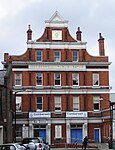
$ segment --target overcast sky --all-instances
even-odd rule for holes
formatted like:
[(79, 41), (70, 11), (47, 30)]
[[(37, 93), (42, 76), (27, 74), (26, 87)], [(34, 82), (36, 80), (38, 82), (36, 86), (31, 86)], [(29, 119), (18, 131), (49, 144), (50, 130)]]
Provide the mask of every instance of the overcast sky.
[[(115, 39), (115, 0), (0, 0), (0, 56), (0, 60), (3, 61), (4, 53), (7, 52), (11, 55), (19, 55), (24, 53), (27, 49), (26, 44), (26, 32), (30, 23), (33, 34), (33, 39), (39, 38), (43, 33), (45, 25), (44, 21), (50, 19), (53, 14), (58, 11), (64, 19), (69, 21), (68, 25), (71, 35), (75, 38), (78, 25), (81, 29), (82, 33), (82, 40), (87, 43), (87, 50), (91, 55), (98, 56), (99, 52), (98, 43), (99, 33), (102, 33), (102, 35), (105, 39), (105, 52), (106, 56), (109, 56), (109, 61), (113, 63), (110, 66), (110, 86), (112, 86), (111, 92), (115, 92), (115, 51), (115, 45), (114, 47)], [(1, 70), (3, 65), (0, 65)]]

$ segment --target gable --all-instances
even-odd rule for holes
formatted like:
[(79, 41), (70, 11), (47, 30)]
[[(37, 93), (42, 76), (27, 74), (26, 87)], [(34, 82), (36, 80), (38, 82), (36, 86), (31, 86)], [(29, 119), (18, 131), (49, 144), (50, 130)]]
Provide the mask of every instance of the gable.
[(57, 10), (52, 16), (50, 19), (45, 21), (47, 27), (67, 27), (68, 25), (68, 21), (63, 19), (62, 17), (58, 12)]

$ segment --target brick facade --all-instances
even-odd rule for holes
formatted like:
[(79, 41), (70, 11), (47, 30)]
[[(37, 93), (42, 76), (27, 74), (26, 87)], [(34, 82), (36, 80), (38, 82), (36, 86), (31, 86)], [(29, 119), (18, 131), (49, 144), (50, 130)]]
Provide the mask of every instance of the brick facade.
[[(100, 142), (105, 140), (111, 133), (110, 117), (109, 104), (109, 94), (110, 90), (109, 83), (109, 68), (110, 62), (108, 62), (108, 56), (105, 56), (104, 39), (100, 33), (99, 36), (99, 56), (92, 56), (87, 52), (86, 47), (86, 42), (82, 42), (82, 33), (79, 27), (76, 33), (76, 40), (71, 36), (67, 24), (69, 22), (63, 19), (57, 11), (51, 18), (51, 19), (45, 22), (46, 26), (44, 32), (42, 36), (36, 40), (32, 40), (32, 31), (30, 25), (27, 34), (27, 48), (26, 52), (22, 55), (18, 56), (9, 55), (10, 54), (4, 54), (4, 62), (8, 61), (9, 56), (12, 60), (13, 67), (12, 78), (13, 86), (14, 93), (16, 97), (21, 97), (21, 109), (16, 115), (16, 126), (17, 130), (16, 132), (17, 136), (16, 139), (21, 140), (25, 136), (43, 136), (48, 143), (52, 144), (58, 144), (58, 146), (65, 143), (70, 144), (74, 143), (77, 138), (79, 145), (82, 141), (82, 138), (87, 135), (89, 139), (96, 142)], [(21, 79), (21, 83), (18, 86), (15, 84), (16, 80), (16, 74), (20, 75)], [(58, 77), (56, 82), (61, 82), (58, 86), (55, 83), (55, 74), (59, 72)], [(38, 78), (38, 82), (42, 82), (40, 86), (36, 84), (37, 77), (37, 73), (42, 76)], [(97, 81), (96, 85), (93, 85), (93, 76), (95, 76)], [(42, 96), (42, 102), (38, 101), (37, 105), (37, 99)], [(36, 57), (38, 51), (38, 56), (41, 61), (37, 61)], [(73, 82), (78, 83), (78, 85), (73, 85)], [(99, 99), (94, 100), (94, 97), (98, 97)], [(58, 102), (56, 105), (56, 98), (58, 98)], [(42, 107), (40, 111), (36, 108)], [(24, 135), (26, 130), (28, 135)], [(55, 56), (57, 60), (60, 59), (59, 61), (55, 61)], [(52, 35), (54, 31), (56, 35)], [(95, 106), (98, 110), (94, 110)], [(59, 98), (62, 98), (60, 103)], [(77, 73), (78, 77), (75, 77)], [(57, 108), (60, 111), (56, 111)], [(77, 61), (76, 59), (75, 56), (77, 56)]]

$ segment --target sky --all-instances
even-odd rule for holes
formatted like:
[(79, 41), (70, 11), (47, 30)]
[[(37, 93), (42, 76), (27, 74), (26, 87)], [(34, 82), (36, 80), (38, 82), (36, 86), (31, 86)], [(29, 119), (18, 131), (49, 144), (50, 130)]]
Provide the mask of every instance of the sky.
[[(99, 55), (98, 41), (99, 37), (99, 33), (101, 33), (105, 40), (105, 55), (109, 57), (109, 62), (112, 62), (109, 68), (110, 70), (110, 85), (112, 88), (111, 92), (115, 92), (115, 54), (114, 50), (115, 36), (115, 0), (0, 0), (0, 56), (0, 61), (3, 61), (4, 57), (4, 53), (8, 53), (11, 55), (19, 55), (24, 53), (27, 49), (26, 40), (27, 42), (27, 37), (26, 33), (28, 29), (29, 23), (33, 32), (33, 39), (38, 39), (43, 33), (45, 26), (45, 20), (49, 20), (56, 11), (58, 11), (64, 19), (69, 21), (68, 26), (71, 34), (75, 39), (76, 35), (77, 28), (80, 27), (82, 34), (82, 40), (87, 43), (87, 50), (90, 55), (97, 56)], [(0, 70), (4, 67), (0, 64)]]

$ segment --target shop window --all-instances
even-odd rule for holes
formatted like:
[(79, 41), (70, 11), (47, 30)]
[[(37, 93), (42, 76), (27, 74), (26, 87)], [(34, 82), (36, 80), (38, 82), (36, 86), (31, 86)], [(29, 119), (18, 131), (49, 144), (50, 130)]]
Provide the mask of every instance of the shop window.
[(42, 85), (42, 73), (37, 73), (36, 76), (36, 84), (38, 85)]
[(72, 54), (72, 61), (78, 61), (78, 51), (73, 51)]
[(79, 77), (78, 73), (73, 73), (72, 75), (72, 79), (73, 85), (79, 85)]
[(42, 61), (42, 51), (36, 51), (36, 61)]
[(57, 139), (62, 138), (62, 126), (60, 125), (55, 125), (55, 138)]
[(93, 86), (98, 86), (99, 84), (99, 74), (97, 73), (93, 73)]
[(100, 109), (100, 97), (99, 96), (95, 96), (93, 97), (94, 107), (94, 111), (99, 111)]
[(36, 105), (37, 109), (36, 107), (37, 111), (42, 111), (42, 96), (38, 96), (37, 98)]
[(55, 96), (55, 112), (60, 112), (61, 110), (61, 97), (59, 96)]
[(22, 97), (18, 96), (16, 96), (16, 112), (21, 112), (22, 110)]
[(79, 97), (78, 96), (74, 96), (73, 99), (73, 111), (78, 111), (79, 109)]
[(16, 73), (15, 76), (15, 86), (21, 86), (22, 84), (22, 74), (20, 73)]
[(60, 62), (60, 51), (54, 51), (54, 61), (56, 62)]
[(60, 85), (61, 82), (60, 73), (55, 73), (54, 75), (54, 79), (55, 83), (53, 84), (57, 85)]

